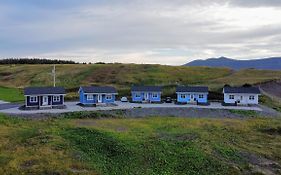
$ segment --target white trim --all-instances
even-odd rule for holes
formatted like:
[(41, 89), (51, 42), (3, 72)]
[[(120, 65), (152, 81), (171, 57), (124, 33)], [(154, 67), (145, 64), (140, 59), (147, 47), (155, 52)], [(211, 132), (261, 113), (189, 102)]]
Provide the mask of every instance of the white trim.
[(61, 100), (61, 96), (59, 95), (55, 95), (53, 96), (52, 97), (52, 102), (60, 102)]
[(65, 96), (67, 94), (34, 94), (32, 95), (23, 95), (26, 96), (48, 96), (61, 95)]
[[(94, 100), (94, 95), (92, 94), (86, 94), (86, 98), (88, 102), (89, 101)], [(90, 97), (92, 98), (89, 98)]]
[[(37, 103), (38, 101), (38, 96), (30, 96), (29, 101), (31, 103)], [(35, 101), (34, 99), (32, 100), (30, 99), (35, 98)]]
[(94, 95), (118, 95), (118, 93), (83, 93), (86, 95), (90, 94), (91, 96), (91, 94)]
[[(112, 95), (105, 95), (105, 99), (108, 100), (112, 100), (113, 99)], [(109, 97), (111, 98), (108, 98)]]
[(157, 91), (131, 91), (131, 93), (161, 93), (163, 92)]
[(206, 92), (176, 92), (176, 94), (192, 94), (196, 95), (197, 94), (202, 94), (207, 95), (210, 93)]

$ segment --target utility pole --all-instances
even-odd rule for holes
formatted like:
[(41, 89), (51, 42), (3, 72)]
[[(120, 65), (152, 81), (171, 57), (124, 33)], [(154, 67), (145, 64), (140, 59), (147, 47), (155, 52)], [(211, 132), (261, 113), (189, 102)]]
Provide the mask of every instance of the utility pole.
[(54, 82), (53, 86), (56, 87), (56, 66), (54, 64), (52, 72), (53, 76), (53, 84)]

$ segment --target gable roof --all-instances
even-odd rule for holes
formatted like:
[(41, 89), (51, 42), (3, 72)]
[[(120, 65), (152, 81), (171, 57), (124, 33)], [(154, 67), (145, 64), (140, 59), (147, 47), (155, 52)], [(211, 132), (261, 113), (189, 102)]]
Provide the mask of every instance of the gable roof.
[(142, 91), (149, 92), (160, 92), (162, 91), (162, 87), (160, 86), (133, 86), (131, 89), (132, 92), (144, 92)]
[(209, 90), (208, 87), (204, 86), (178, 86), (176, 89), (177, 94), (179, 92), (197, 92), (208, 93)]
[(114, 87), (108, 86), (84, 86), (79, 88), (81, 89), (86, 93), (115, 93), (113, 94), (117, 93), (117, 91)]
[(65, 89), (62, 87), (28, 87), (24, 89), (24, 95), (37, 95), (58, 94), (66, 94)]
[(259, 94), (261, 93), (259, 89), (260, 88), (254, 87), (224, 87), (224, 93), (244, 93), (255, 94)]

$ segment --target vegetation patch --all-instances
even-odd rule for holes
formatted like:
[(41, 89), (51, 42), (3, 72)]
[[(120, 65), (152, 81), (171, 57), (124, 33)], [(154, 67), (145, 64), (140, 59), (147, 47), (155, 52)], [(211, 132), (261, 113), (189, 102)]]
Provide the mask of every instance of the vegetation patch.
[(254, 117), (258, 116), (257, 112), (256, 111), (248, 110), (229, 110), (231, 113), (240, 115), (241, 116)]
[(225, 119), (159, 117), (139, 118), (112, 118), (111, 116), (99, 118), (93, 117), (77, 117), (84, 114), (78, 113), (55, 119), (35, 120), (25, 120), (0, 116), (0, 174), (173, 174), (230, 174), (273, 173), (278, 174), (281, 162), (281, 139), (280, 130), (281, 120), (277, 118), (265, 118)]
[(22, 90), (14, 88), (2, 87), (0, 87), (0, 100), (6, 101), (9, 102), (20, 102), (24, 100), (23, 95)]

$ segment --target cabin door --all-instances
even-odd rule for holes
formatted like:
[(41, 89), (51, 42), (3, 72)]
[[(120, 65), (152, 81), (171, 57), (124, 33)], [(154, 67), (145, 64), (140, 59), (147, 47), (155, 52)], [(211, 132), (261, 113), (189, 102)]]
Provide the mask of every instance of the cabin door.
[(143, 96), (145, 97), (145, 101), (149, 100), (149, 93), (147, 93)]
[(47, 106), (48, 104), (48, 96), (43, 96), (42, 99), (43, 97), (42, 102), (42, 106)]
[(98, 96), (98, 103), (102, 103), (102, 95), (100, 93)]

